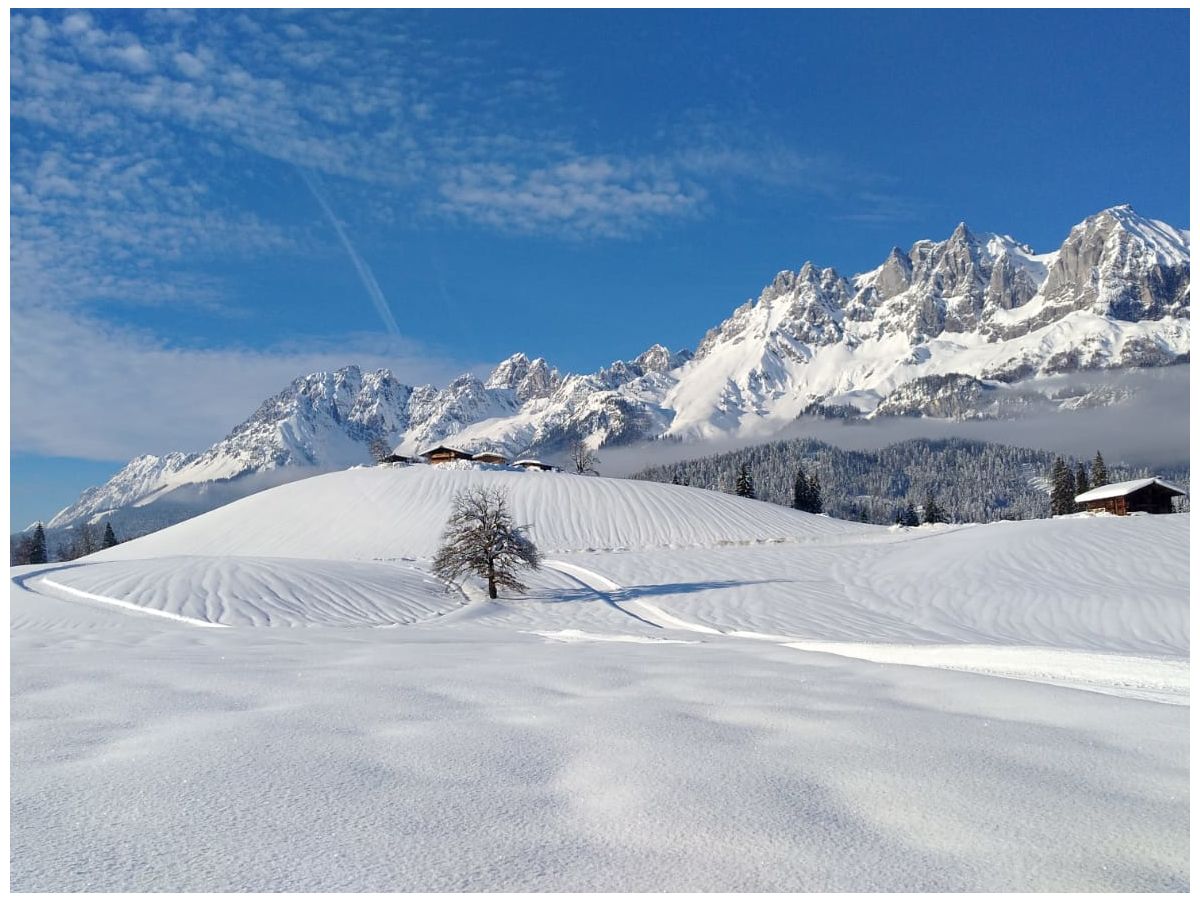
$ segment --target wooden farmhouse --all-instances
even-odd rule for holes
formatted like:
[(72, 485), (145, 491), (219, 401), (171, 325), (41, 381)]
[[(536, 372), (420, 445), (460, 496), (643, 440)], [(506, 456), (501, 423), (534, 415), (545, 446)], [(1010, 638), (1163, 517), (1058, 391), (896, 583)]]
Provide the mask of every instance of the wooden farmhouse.
[(473, 456), (469, 453), (455, 448), (440, 445), (423, 452), (419, 455), (431, 464), (439, 464), (459, 460), (471, 460)]
[(554, 466), (537, 459), (529, 458), (514, 461), (513, 465), (527, 470), (552, 471), (559, 471), (559, 467)]
[(489, 464), (498, 465), (506, 465), (508, 462), (507, 458), (501, 454), (490, 451), (485, 451), (475, 454), (471, 457), (473, 461)]
[(1133, 512), (1141, 512), (1153, 514), (1168, 514), (1173, 512), (1172, 499), (1177, 496), (1187, 496), (1187, 491), (1155, 477), (1150, 477), (1100, 486), (1076, 496), (1075, 502), (1086, 507), (1090, 511), (1105, 511), (1117, 515), (1126, 515)]

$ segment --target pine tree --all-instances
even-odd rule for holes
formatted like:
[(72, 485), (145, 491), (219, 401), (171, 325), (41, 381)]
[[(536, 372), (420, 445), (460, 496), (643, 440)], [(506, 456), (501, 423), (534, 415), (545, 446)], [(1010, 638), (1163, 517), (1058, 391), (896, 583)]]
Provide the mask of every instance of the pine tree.
[(899, 521), (900, 524), (907, 527), (917, 527), (920, 523), (913, 501), (909, 500), (902, 512)]
[(740, 466), (735, 485), (735, 492), (737, 496), (753, 499), (755, 498), (755, 492), (753, 478), (748, 464), (744, 463)]
[(101, 547), (105, 549), (116, 546), (119, 542), (116, 537), (112, 527), (111, 522), (107, 522), (101, 543)]
[(42, 525), (39, 521), (36, 526), (29, 546), (28, 561), (31, 564), (43, 564), (48, 561), (47, 554), (47, 547), (45, 533)]
[(1075, 478), (1070, 469), (1061, 457), (1056, 457), (1053, 464), (1051, 474), (1051, 516), (1070, 514), (1075, 511)]
[(927, 493), (923, 509), (925, 524), (933, 524), (944, 523), (948, 521), (945, 511), (937, 504), (936, 499), (931, 489)]
[(498, 587), (524, 591), (525, 586), (515, 575), (521, 567), (540, 569), (541, 554), (526, 535), (529, 526), (515, 526), (507, 505), (507, 495), (501, 490), (476, 487), (454, 495), (451, 515), (432, 566), (434, 574), (450, 583), (470, 573), (487, 579), (489, 598), (496, 600)]
[(808, 511), (810, 500), (811, 491), (809, 482), (802, 468), (799, 468), (795, 479), (793, 493), (793, 508), (802, 511)]
[(1095, 488), (1109, 484), (1109, 476), (1107, 468), (1101, 453), (1098, 450), (1092, 462), (1091, 471), (1091, 487)]
[[(1075, 492), (1076, 496), (1084, 493), (1089, 490), (1089, 485), (1087, 471), (1082, 463), (1078, 463), (1076, 468), (1075, 477)], [(1082, 511), (1085, 507), (1081, 504), (1076, 504), (1076, 511)]]
[(823, 502), (821, 492), (821, 488), (818, 474), (815, 471), (809, 481), (809, 495), (810, 501), (808, 511), (815, 514), (819, 514), (823, 512)]

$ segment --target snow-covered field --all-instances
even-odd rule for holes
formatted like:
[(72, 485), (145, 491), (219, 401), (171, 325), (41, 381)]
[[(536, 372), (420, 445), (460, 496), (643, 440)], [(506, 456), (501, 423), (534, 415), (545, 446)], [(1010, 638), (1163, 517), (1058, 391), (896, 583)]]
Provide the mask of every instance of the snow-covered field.
[[(1180, 890), (1188, 888), (1188, 516), (1095, 518), (895, 530), (838, 521), (693, 488), (568, 475), (417, 467), (355, 469), (284, 485), (79, 562), (12, 569), (12, 889), (23, 890)], [(426, 571), (455, 491), (474, 483), (503, 486), (548, 559), (525, 595), (487, 602), (476, 585), (447, 591)]]

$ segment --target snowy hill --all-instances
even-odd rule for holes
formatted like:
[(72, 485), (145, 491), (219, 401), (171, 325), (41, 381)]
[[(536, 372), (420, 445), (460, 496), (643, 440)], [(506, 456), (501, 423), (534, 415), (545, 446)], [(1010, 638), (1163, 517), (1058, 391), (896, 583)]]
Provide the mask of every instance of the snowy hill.
[(871, 528), (724, 494), (672, 485), (555, 473), (508, 471), (490, 468), (414, 465), (357, 468), (307, 479), (262, 492), (190, 520), (88, 557), (92, 560), (138, 559), (171, 555), (262, 556), (314, 559), (369, 560), (433, 556), (455, 492), (480, 484), (509, 491), (515, 520), (531, 524), (533, 537), (547, 553), (656, 547), (710, 546), (857, 533)]
[[(13, 888), (33, 890), (712, 890), (1186, 890), (1188, 883), (1188, 515), (1068, 518), (899, 530), (847, 523), (693, 487), (466, 466), (361, 467), (278, 486), (140, 539), (73, 562), (16, 568), (11, 572)], [(547, 557), (524, 591), (487, 601), (476, 582), (448, 590), (428, 571), (453, 493), (478, 483), (503, 487)]]
[(597, 447), (657, 438), (767, 437), (805, 412), (834, 409), (853, 416), (928, 415), (953, 418), (1018, 416), (1026, 411), (1075, 408), (1128, 400), (1122, 391), (1067, 392), (1049, 377), (1066, 373), (1168, 365), (1187, 359), (1190, 351), (1190, 260), (1187, 233), (1119, 206), (1100, 212), (1073, 228), (1059, 249), (1040, 254), (1009, 236), (974, 232), (961, 223), (945, 241), (918, 240), (907, 252), (894, 248), (878, 268), (849, 278), (811, 263), (778, 274), (756, 300), (747, 301), (703, 338), (694, 353), (655, 345), (632, 361), (618, 361), (592, 374), (562, 374), (542, 359), (515, 353), (484, 379), (464, 374), (442, 389), (404, 386), (385, 370), (364, 373), (355, 367), (300, 377), (204, 453), (138, 457), (104, 486), (90, 489), (50, 521), (51, 529), (111, 519), (120, 534), (140, 534), (284, 481), (367, 462), (370, 441), (382, 438), (405, 454), (448, 440), (467, 449), (557, 455), (577, 436)]
[[(361, 467), (282, 485), (136, 540), (93, 554), (51, 576), (56, 588), (153, 608), (163, 613), (225, 624), (404, 624), (456, 606), (424, 571), (437, 548), (455, 493), (480, 484), (507, 492), (516, 522), (527, 523), (540, 549), (551, 558), (549, 568), (592, 587), (612, 584), (611, 600), (651, 622), (713, 633), (754, 631), (801, 640), (1017, 645), (1187, 655), (1186, 563), (1187, 516), (1047, 520), (900, 530), (843, 521), (709, 490), (653, 482), (510, 470), (466, 464)], [(1136, 597), (1098, 570), (1112, 558), (1125, 558), (1124, 576), (1141, 586)], [(641, 585), (648, 596), (626, 595), (621, 585)]]

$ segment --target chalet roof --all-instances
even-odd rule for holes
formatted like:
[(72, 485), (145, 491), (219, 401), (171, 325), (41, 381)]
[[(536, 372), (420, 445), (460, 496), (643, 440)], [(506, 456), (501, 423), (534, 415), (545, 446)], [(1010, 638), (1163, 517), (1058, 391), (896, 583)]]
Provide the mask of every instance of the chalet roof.
[(1187, 492), (1177, 486), (1155, 477), (1149, 477), (1133, 480), (1103, 485), (1080, 494), (1074, 498), (1076, 503), (1083, 503), (1126, 496), (1151, 485), (1156, 484), (1176, 494), (1187, 496)]
[(525, 458), (514, 461), (511, 465), (520, 466), (532, 466), (550, 469), (555, 467), (549, 464), (534, 458)]
[(471, 459), (471, 454), (465, 451), (455, 448), (443, 445), (437, 445), (418, 454), (422, 457), (428, 457), (439, 451), (444, 451), (452, 453), (466, 459)]
[(508, 459), (505, 455), (495, 451), (482, 451), (474, 454), (472, 457), (473, 460), (479, 460), (487, 458), (495, 458), (504, 460)]

